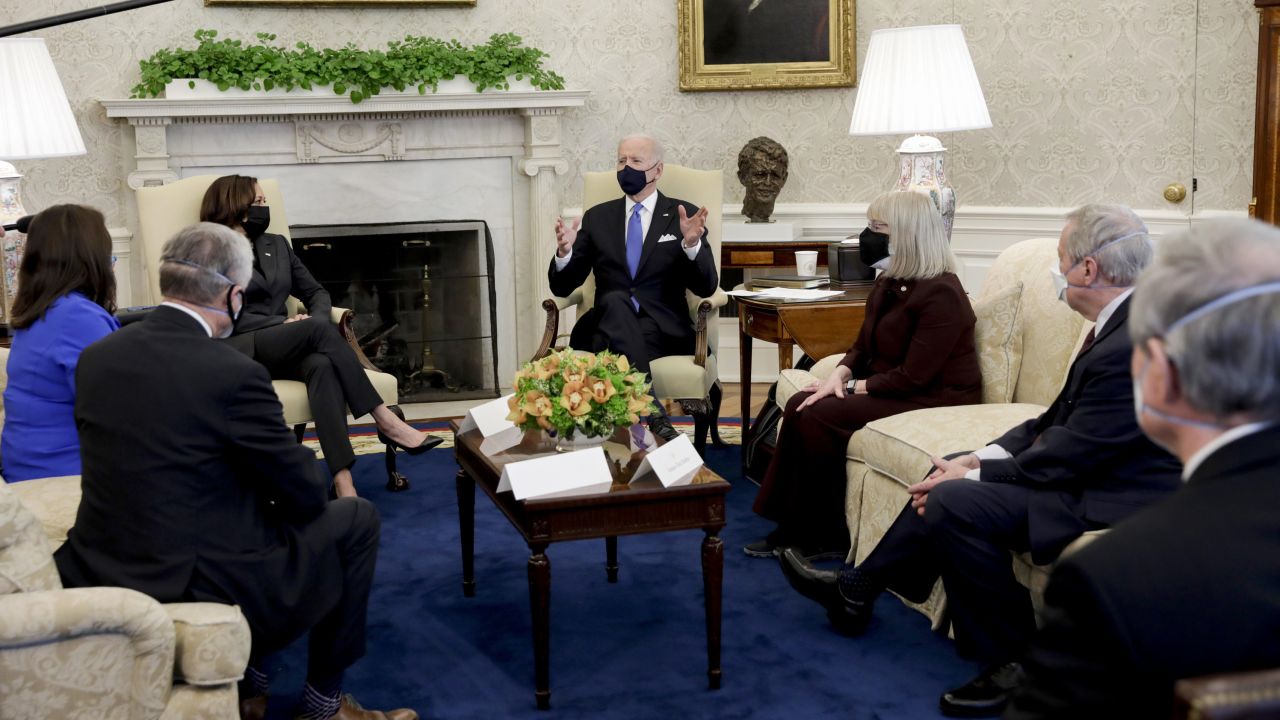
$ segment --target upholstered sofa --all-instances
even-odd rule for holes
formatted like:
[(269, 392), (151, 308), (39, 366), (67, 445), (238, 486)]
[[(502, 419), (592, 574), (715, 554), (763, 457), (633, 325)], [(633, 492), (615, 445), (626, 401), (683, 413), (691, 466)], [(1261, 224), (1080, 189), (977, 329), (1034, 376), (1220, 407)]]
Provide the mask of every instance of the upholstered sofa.
[[(978, 322), (975, 331), (983, 379), (983, 404), (913, 411), (874, 421), (853, 435), (847, 448), (846, 516), (851, 538), (850, 560), (861, 561), (869, 554), (908, 500), (907, 487), (921, 480), (931, 466), (930, 457), (979, 448), (1015, 425), (1041, 413), (1056, 396), (1065, 381), (1070, 362), (1091, 325), (1057, 299), (1048, 269), (1057, 262), (1056, 238), (1039, 238), (1017, 242), (998, 255), (973, 303)], [(838, 365), (839, 355), (821, 359), (810, 371), (784, 370), (779, 380), (777, 396), (780, 405), (814, 379), (825, 378)], [(1011, 558), (1019, 579), (1031, 589), (1038, 610), (1049, 568), (1032, 565), (1028, 555)], [(914, 606), (936, 622), (941, 620), (944, 599), (940, 583), (926, 602)]]
[[(106, 587), (63, 589), (51, 555), (73, 524), (80, 497), (79, 476), (32, 480), (10, 484), (0, 481), (0, 719), (92, 718), (236, 720), (239, 716), (236, 684), (247, 666), (250, 648), (250, 630), (238, 606), (208, 603), (163, 604), (129, 589)], [(0, 351), (0, 370), (6, 366), (8, 351)], [(6, 379), (0, 372), (0, 391)]]

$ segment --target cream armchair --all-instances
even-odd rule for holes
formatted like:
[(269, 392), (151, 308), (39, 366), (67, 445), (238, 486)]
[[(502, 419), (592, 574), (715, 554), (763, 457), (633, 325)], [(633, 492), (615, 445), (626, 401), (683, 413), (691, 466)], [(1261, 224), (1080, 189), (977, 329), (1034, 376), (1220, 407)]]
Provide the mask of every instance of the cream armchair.
[[(73, 525), (80, 498), (80, 476), (28, 480), (8, 486), (0, 479), (0, 719), (106, 717), (177, 720), (235, 720), (239, 717), (237, 685), (247, 666), (251, 643), (249, 627), (237, 606), (211, 603), (162, 604), (136, 591), (111, 587), (63, 589), (51, 555)], [(5, 386), (8, 348), (0, 348), (0, 393)]]
[[(164, 243), (185, 227), (198, 221), (201, 201), (207, 189), (218, 176), (202, 175), (183, 179), (163, 186), (140, 188), (136, 194), (145, 273), (151, 304), (160, 302), (159, 277), (159, 260)], [(351, 346), (382, 400), (399, 416), (397, 382), (395, 376), (380, 371), (367, 359), (356, 340), (351, 324), (354, 313), (348, 309), (333, 307), (331, 319)], [(291, 380), (274, 380), (273, 385), (281, 402), (286, 423), (293, 428), (300, 442), (307, 424), (314, 421), (304, 383)], [(279, 183), (273, 179), (261, 179), (260, 183), (268, 204), (272, 208), (270, 225), (266, 231), (291, 238)], [(408, 489), (407, 479), (396, 470), (395, 450), (388, 446), (385, 450), (389, 489), (399, 490)], [(297, 300), (290, 298), (291, 314), (298, 311)]]
[[(1043, 412), (1064, 385), (1070, 362), (1091, 325), (1056, 297), (1048, 269), (1057, 263), (1056, 238), (1042, 238), (1018, 242), (1001, 253), (991, 268), (974, 305), (977, 322), (975, 333), (983, 379), (983, 404), (917, 410), (874, 421), (852, 435), (847, 451), (846, 517), (851, 537), (850, 559), (860, 563), (870, 553), (909, 499), (906, 488), (922, 479), (931, 466), (930, 457), (976, 449), (1018, 424)], [(826, 377), (838, 365), (839, 355), (819, 361), (810, 371), (784, 370), (778, 386), (778, 402), (782, 404), (813, 379)], [(1032, 565), (1028, 554), (1013, 557), (1015, 571), (1022, 583), (1032, 589), (1037, 611), (1050, 568)], [(924, 604), (912, 605), (938, 622), (942, 615), (944, 600), (940, 584)]]
[[(702, 454), (709, 431), (715, 444), (721, 444), (717, 424), (722, 398), (722, 390), (718, 377), (717, 357), (718, 333), (717, 310), (727, 304), (728, 296), (718, 288), (710, 298), (699, 298), (687, 292), (690, 315), (696, 331), (695, 353), (691, 355), (665, 356), (652, 361), (651, 368), (655, 396), (660, 400), (676, 400), (695, 420), (695, 448)], [(701, 171), (667, 163), (656, 188), (664, 194), (708, 209), (707, 237), (718, 271), (720, 263), (720, 247), (723, 194), (721, 170)], [(542, 303), (547, 316), (545, 334), (533, 358), (543, 357), (559, 340), (559, 320), (561, 311), (576, 306), (579, 317), (594, 305), (595, 287), (594, 278), (590, 275), (585, 283), (566, 298), (551, 297)], [(613, 172), (589, 172), (585, 174), (583, 207), (587, 208), (623, 196)]]
[(69, 506), (62, 501), (72, 493), (78, 502), (79, 478), (75, 477), (25, 481), (11, 486), (0, 483), (0, 718), (99, 717), (232, 720), (239, 718), (237, 688), (248, 662), (251, 642), (248, 624), (237, 606), (211, 603), (162, 604), (136, 591), (110, 587), (62, 589), (52, 557), (52, 544), (44, 528), (59, 527), (63, 538), (74, 517), (75, 504), (69, 504), (71, 516), (41, 520), (19, 499), (20, 495), (50, 499), (44, 506)]

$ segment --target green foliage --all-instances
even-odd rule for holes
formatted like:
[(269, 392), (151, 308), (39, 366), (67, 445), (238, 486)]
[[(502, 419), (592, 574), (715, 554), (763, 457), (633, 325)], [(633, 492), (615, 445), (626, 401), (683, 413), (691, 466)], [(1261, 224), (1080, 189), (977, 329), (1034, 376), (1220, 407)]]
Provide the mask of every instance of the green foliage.
[(388, 42), (386, 50), (362, 50), (350, 44), (340, 48), (317, 49), (301, 41), (293, 48), (275, 45), (275, 34), (257, 33), (257, 45), (227, 38), (217, 39), (217, 31), (201, 29), (193, 34), (199, 45), (194, 49), (162, 49), (140, 62), (141, 80), (132, 90), (132, 97), (159, 97), (168, 82), (176, 78), (200, 78), (215, 83), (219, 89), (270, 90), (277, 87), (308, 89), (332, 84), (335, 94), (348, 95), (354, 104), (379, 93), (383, 87), (392, 87), (401, 92), (415, 86), (420, 94), (436, 91), (439, 82), (464, 75), (475, 84), (477, 92), (490, 88), (509, 89), (508, 78), (527, 79), (538, 89), (564, 89), (563, 77), (541, 66), (547, 54), (536, 48), (522, 46), (522, 38), (512, 33), (493, 34), (487, 43), (468, 48), (457, 41), (409, 35), (402, 40)]
[(648, 394), (650, 386), (643, 374), (632, 370), (626, 358), (606, 351), (595, 355), (565, 350), (526, 364), (516, 375), (509, 419), (523, 429), (553, 430), (570, 439), (577, 433), (590, 437), (609, 436), (618, 428), (630, 426), (652, 411), (653, 397)]

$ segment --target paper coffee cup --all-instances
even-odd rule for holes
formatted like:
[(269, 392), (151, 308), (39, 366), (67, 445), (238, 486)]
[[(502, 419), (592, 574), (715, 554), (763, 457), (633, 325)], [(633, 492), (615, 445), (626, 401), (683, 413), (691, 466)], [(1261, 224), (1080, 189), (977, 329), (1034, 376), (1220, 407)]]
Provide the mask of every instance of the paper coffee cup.
[(813, 276), (817, 275), (817, 251), (795, 251), (796, 265), (796, 274), (803, 276)]

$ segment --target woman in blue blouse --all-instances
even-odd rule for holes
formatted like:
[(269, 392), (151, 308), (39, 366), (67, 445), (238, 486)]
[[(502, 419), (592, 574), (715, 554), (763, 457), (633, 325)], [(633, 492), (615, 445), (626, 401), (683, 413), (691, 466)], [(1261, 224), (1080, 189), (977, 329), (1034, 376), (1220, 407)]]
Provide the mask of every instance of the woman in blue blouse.
[(50, 207), (32, 218), (18, 275), (16, 296), (11, 310), (10, 327), (15, 330), (7, 366), (8, 382), (3, 394), (5, 417), (0, 443), (0, 459), (4, 479), (9, 482), (52, 476), (78, 475), (81, 471), (78, 437), (74, 420), (75, 372), (81, 350), (120, 326), (114, 317), (116, 289), (111, 257), (111, 239), (102, 214), (93, 208), (69, 204)]

